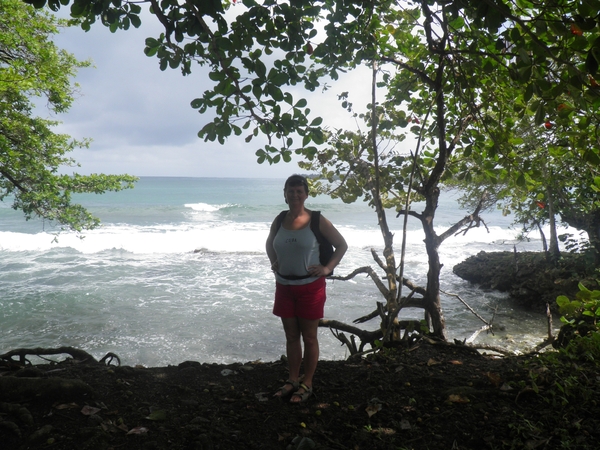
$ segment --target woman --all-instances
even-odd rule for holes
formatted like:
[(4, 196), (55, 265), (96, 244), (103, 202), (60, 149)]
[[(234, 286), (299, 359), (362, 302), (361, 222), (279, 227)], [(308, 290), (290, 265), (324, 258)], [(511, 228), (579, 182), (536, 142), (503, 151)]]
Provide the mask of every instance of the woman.
[[(273, 313), (281, 318), (286, 338), (286, 349), (289, 367), (289, 380), (275, 393), (276, 397), (284, 398), (291, 397), (289, 402), (296, 403), (304, 402), (312, 395), (313, 379), (319, 357), (319, 347), (317, 335), (319, 321), (323, 316), (324, 305), (326, 297), (325, 277), (331, 274), (344, 255), (347, 249), (346, 241), (330, 221), (323, 217), (312, 220), (319, 220), (318, 230), (333, 246), (335, 250), (329, 260), (323, 266), (319, 261), (319, 243), (311, 228), (312, 211), (305, 208), (304, 204), (308, 196), (308, 184), (305, 177), (298, 175), (293, 175), (286, 180), (284, 187), (284, 196), (289, 209), (282, 220), (274, 219), (266, 244), (266, 251), (276, 278), (276, 289)], [(304, 343), (304, 377), (300, 384), (300, 368), (303, 358), (302, 349)]]

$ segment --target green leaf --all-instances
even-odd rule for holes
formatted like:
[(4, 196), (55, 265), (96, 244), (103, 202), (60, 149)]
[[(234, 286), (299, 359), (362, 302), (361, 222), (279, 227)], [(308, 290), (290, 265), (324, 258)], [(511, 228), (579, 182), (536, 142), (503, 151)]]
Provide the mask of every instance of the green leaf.
[(163, 421), (167, 419), (167, 412), (164, 410), (155, 410), (150, 413), (150, 415), (146, 416), (146, 419), (154, 421)]
[(129, 20), (130, 18), (131, 23), (135, 28), (139, 28), (141, 25), (141, 19), (136, 15), (129, 15)]
[(274, 100), (278, 102), (283, 101), (283, 93), (281, 89), (276, 86), (272, 84), (268, 84), (267, 87), (268, 92), (271, 97), (273, 97)]
[(278, 74), (272, 77), (270, 77), (270, 81), (275, 85), (277, 86), (281, 86), (285, 84), (289, 81), (289, 79), (288, 75), (282, 72), (279, 72)]
[(590, 50), (587, 54), (585, 62), (585, 67), (587, 72), (593, 76), (597, 74), (599, 65), (598, 60), (595, 56), (594, 57), (593, 51)]
[(259, 79), (265, 79), (266, 77), (266, 67), (262, 61), (256, 58), (255, 63), (255, 72)]
[(453, 28), (455, 30), (459, 30), (463, 28), (464, 28), (465, 24), (464, 18), (462, 16), (458, 16), (449, 23), (449, 26)]
[(209, 74), (209, 78), (213, 81), (220, 81), (224, 79), (225, 79), (225, 75), (223, 72), (219, 71), (211, 71)]
[(597, 152), (599, 150), (595, 149), (589, 149), (585, 151), (583, 156), (586, 161), (595, 166), (600, 167), (600, 157)]
[(563, 295), (561, 295), (557, 297), (556, 302), (559, 307), (563, 307), (569, 305), (571, 301), (570, 300), (567, 296)]
[(194, 109), (199, 109), (204, 104), (204, 100), (199, 98), (197, 98), (193, 100), (192, 99), (191, 106)]
[(540, 125), (545, 122), (546, 118), (546, 115), (544, 106), (540, 103), (536, 111), (535, 116), (535, 125)]

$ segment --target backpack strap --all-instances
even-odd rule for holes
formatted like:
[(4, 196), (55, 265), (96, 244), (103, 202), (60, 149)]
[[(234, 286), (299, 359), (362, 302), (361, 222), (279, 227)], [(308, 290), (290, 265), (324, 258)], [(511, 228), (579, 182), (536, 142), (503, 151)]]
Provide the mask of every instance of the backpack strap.
[[(320, 231), (320, 223), (321, 211), (312, 211), (311, 222), (310, 224), (311, 230), (315, 236), (319, 245), (319, 260), (321, 265), (325, 266), (329, 261), (334, 251), (332, 244), (328, 240)], [(333, 270), (330, 274), (330, 277), (333, 273)]]
[(321, 234), (320, 229), (320, 222), (321, 212), (319, 211), (312, 211), (311, 214), (310, 228), (319, 243), (323, 242), (324, 236)]
[(284, 219), (288, 211), (289, 210), (283, 210), (276, 218), (276, 229), (278, 230), (281, 226)]

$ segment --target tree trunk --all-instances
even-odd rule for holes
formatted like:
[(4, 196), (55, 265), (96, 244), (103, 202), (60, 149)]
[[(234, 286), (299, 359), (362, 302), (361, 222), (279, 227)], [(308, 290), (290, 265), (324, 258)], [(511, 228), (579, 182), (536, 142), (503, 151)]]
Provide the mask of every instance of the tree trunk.
[(534, 223), (538, 230), (540, 234), (540, 238), (542, 242), (542, 246), (543, 252), (547, 254), (548, 252), (548, 247), (546, 238), (542, 228), (539, 221), (535, 220)]
[(428, 257), (428, 268), (426, 293), (424, 297), (425, 309), (429, 319), (433, 335), (445, 340), (447, 340), (445, 324), (445, 320), (442, 312), (440, 294), (440, 278), (441, 266), (439, 258), (439, 250), (440, 240), (435, 232), (433, 224), (439, 191), (436, 188), (435, 192), (427, 195), (426, 203), (427, 205), (422, 218), (422, 226), (425, 233), (425, 244)]
[(554, 200), (553, 195), (549, 187), (546, 188), (547, 194), (547, 202), (549, 218), (550, 232), (550, 240), (549, 251), (548, 255), (551, 262), (556, 263), (560, 257), (560, 253), (557, 234), (556, 227), (556, 221), (554, 209)]
[(600, 211), (597, 211), (588, 230), (587, 231), (589, 240), (591, 245), (594, 249), (594, 257), (595, 265), (597, 268), (600, 267)]

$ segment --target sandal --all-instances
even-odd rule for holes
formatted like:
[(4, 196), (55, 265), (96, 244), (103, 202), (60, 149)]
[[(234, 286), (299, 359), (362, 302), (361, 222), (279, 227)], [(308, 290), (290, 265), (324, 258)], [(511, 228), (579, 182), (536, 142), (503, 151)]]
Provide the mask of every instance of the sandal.
[(303, 403), (307, 401), (313, 394), (313, 390), (312, 387), (309, 387), (303, 383), (300, 383), (299, 388), (304, 390), (304, 392), (301, 392), (298, 390), (291, 395), (293, 396), (291, 397), (296, 396), (300, 398), (300, 401), (296, 402), (290, 402), (293, 403)]
[[(277, 390), (273, 396), (282, 399), (286, 398), (292, 395), (299, 387), (299, 382), (297, 381), (287, 380), (283, 386), (282, 386), (278, 389)], [(290, 390), (285, 387), (289, 385), (293, 387)]]

